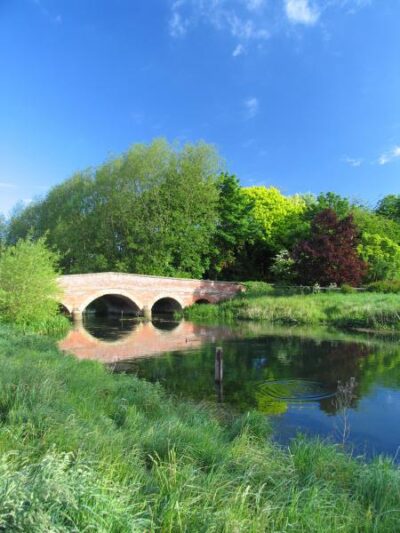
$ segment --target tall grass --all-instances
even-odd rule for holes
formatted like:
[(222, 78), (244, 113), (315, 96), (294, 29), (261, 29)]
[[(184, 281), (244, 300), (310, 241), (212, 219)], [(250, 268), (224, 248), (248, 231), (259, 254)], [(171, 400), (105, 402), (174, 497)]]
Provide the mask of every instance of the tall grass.
[[(68, 318), (58, 313), (57, 315), (49, 317), (45, 319), (41, 319), (19, 323), (18, 326), (19, 331), (29, 334), (30, 333), (35, 333), (41, 335), (46, 335), (57, 338), (63, 337), (69, 329), (71, 324)], [(5, 320), (0, 314), (0, 323), (6, 325), (11, 323)]]
[(22, 335), (10, 328), (0, 327), (0, 531), (68, 531), (130, 532), (135, 531), (239, 532), (289, 531), (320, 532), (343, 531), (348, 532), (397, 531), (400, 518), (400, 472), (390, 461), (381, 459), (369, 464), (347, 457), (339, 447), (299, 438), (287, 449), (280, 448), (270, 439), (271, 429), (264, 416), (253, 412), (240, 418), (219, 420), (217, 416), (204, 408), (169, 398), (161, 387), (124, 375), (112, 375), (99, 363), (77, 360), (59, 353), (51, 340), (33, 335)]
[(193, 306), (185, 311), (185, 316), (190, 319), (201, 320), (229, 320), (233, 319), (252, 320), (264, 320), (272, 323), (306, 325), (328, 324), (336, 327), (349, 328), (388, 329), (400, 329), (400, 295), (372, 293), (368, 292), (346, 294), (337, 292), (310, 294), (293, 294), (289, 295), (282, 290), (274, 290), (269, 284), (249, 284), (246, 292), (229, 301), (216, 305)]

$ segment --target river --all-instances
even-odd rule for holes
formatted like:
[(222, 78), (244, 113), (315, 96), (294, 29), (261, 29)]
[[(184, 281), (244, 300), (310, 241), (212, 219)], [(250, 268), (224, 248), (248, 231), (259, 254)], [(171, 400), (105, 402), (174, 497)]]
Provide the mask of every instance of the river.
[[(370, 458), (379, 453), (390, 455), (398, 461), (397, 453), (400, 445), (400, 338), (385, 336), (349, 334), (323, 329), (274, 328), (261, 323), (241, 323), (233, 325), (199, 325), (185, 321), (177, 322), (165, 319), (147, 322), (90, 317), (85, 318), (84, 323), (74, 327), (60, 343), (61, 349), (75, 354), (78, 358), (100, 360), (116, 372), (132, 373), (152, 382), (159, 382), (175, 396), (213, 404), (217, 403), (234, 412), (244, 412), (253, 408), (271, 417), (276, 439), (284, 445), (298, 433), (321, 437), (330, 441), (344, 443), (353, 454), (364, 454)], [(224, 380), (220, 386), (214, 383), (214, 358), (216, 346), (223, 346)]]

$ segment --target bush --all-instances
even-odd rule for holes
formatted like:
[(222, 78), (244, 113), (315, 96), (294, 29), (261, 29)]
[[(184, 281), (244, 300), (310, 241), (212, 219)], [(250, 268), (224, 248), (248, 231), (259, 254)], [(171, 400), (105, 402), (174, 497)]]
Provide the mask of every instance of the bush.
[(61, 328), (65, 328), (66, 320), (59, 317), (58, 304), (58, 299), (60, 292), (57, 282), (57, 272), (56, 267), (57, 255), (47, 249), (43, 238), (35, 242), (28, 240), (19, 240), (16, 245), (6, 248), (0, 257), (0, 320), (11, 323), (23, 328), (29, 328), (39, 332), (53, 331)]
[(356, 292), (356, 290), (352, 286), (347, 284), (343, 284), (340, 289), (343, 294), (351, 294)]
[(385, 280), (381, 281), (371, 282), (367, 287), (370, 292), (391, 293), (400, 293), (400, 280)]

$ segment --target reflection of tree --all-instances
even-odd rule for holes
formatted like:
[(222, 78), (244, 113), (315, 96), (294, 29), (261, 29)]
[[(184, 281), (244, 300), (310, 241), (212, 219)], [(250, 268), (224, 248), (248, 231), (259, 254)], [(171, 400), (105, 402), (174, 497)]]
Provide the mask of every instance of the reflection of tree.
[(288, 408), (288, 403), (284, 401), (271, 398), (256, 391), (255, 396), (257, 403), (257, 410), (265, 414), (270, 415), (277, 415), (282, 414), (286, 412)]
[(360, 361), (360, 372), (361, 376), (360, 390), (363, 395), (367, 394), (373, 386), (378, 384), (386, 387), (399, 388), (400, 384), (400, 347), (397, 345), (389, 344), (385, 345), (383, 344), (367, 358)]
[[(356, 406), (358, 401), (370, 391), (374, 384), (379, 383), (385, 386), (399, 387), (400, 383), (400, 347), (390, 344), (369, 345), (365, 343), (322, 340), (317, 338), (271, 335), (260, 337), (224, 342), (224, 379), (223, 388), (225, 401), (241, 412), (253, 408), (267, 414), (280, 414), (287, 410), (289, 404), (261, 393), (260, 385), (267, 381), (278, 380), (299, 380), (314, 381), (321, 384), (322, 390), (328, 393), (336, 391), (338, 380), (345, 384), (353, 376), (357, 383), (352, 407)], [(180, 352), (171, 352), (162, 356), (134, 362), (130, 366), (124, 363), (120, 370), (137, 372), (151, 381), (159, 381), (172, 393), (199, 401), (203, 400), (216, 401), (216, 392), (214, 382), (214, 365), (215, 345), (201, 345), (195, 350)], [(317, 401), (322, 411), (332, 414), (337, 410), (331, 397)]]

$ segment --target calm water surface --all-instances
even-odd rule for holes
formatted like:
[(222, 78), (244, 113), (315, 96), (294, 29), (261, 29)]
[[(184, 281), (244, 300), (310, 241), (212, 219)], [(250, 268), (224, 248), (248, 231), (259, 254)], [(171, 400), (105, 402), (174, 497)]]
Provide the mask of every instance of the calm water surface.
[[(345, 421), (350, 427), (347, 444), (357, 453), (365, 453), (370, 457), (378, 453), (385, 453), (395, 457), (400, 443), (400, 339), (359, 336), (321, 330), (278, 329), (258, 324), (242, 324), (234, 326), (201, 326), (185, 321), (178, 323), (164, 319), (148, 323), (92, 318), (70, 332), (67, 338), (60, 343), (61, 348), (72, 352), (79, 358), (96, 359), (110, 365), (114, 371), (132, 373), (152, 382), (159, 382), (176, 396), (215, 403), (219, 402), (238, 412), (255, 409), (272, 417), (278, 440), (284, 444), (299, 432), (311, 435), (318, 435), (336, 442), (342, 442)], [(214, 355), (216, 345), (224, 347), (224, 379), (222, 387), (214, 384)], [(345, 384), (355, 377), (354, 397), (345, 411), (337, 393), (338, 381)]]

